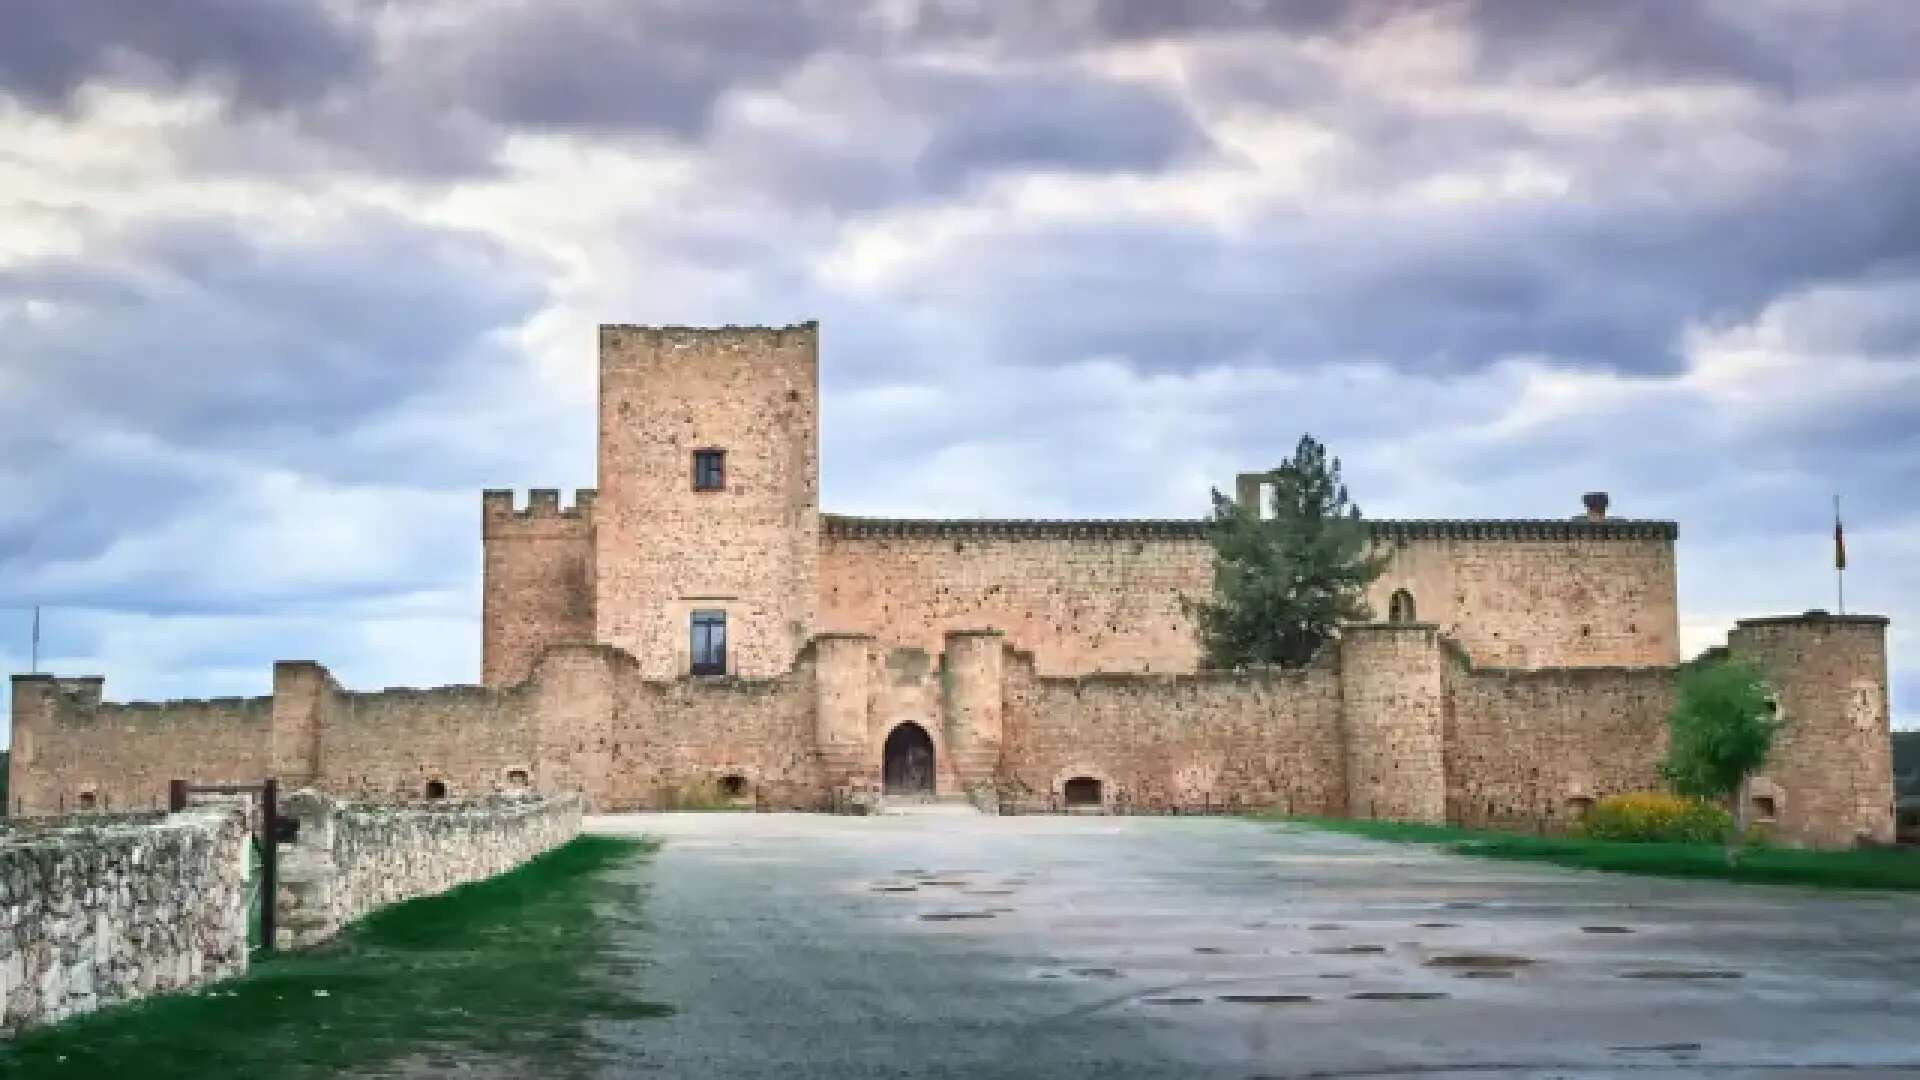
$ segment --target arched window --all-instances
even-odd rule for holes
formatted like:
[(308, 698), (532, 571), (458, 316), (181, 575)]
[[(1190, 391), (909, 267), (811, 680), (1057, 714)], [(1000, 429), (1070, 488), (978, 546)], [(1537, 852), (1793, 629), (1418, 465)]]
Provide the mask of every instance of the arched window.
[(1102, 804), (1102, 786), (1100, 780), (1094, 777), (1081, 776), (1068, 779), (1063, 786), (1062, 792), (1064, 804), (1068, 807), (1099, 806)]
[(720, 790), (723, 796), (729, 799), (739, 799), (745, 797), (748, 793), (749, 786), (746, 778), (738, 774), (728, 774), (720, 777), (719, 784)]
[(430, 800), (445, 799), (447, 792), (446, 785), (442, 780), (434, 779), (427, 782), (425, 786), (425, 797)]
[(1395, 623), (1410, 623), (1416, 621), (1416, 612), (1414, 600), (1410, 592), (1403, 588), (1395, 591), (1390, 598), (1389, 611), (1389, 621)]
[(529, 773), (523, 769), (513, 769), (508, 772), (506, 778), (509, 786), (515, 788), (525, 788), (529, 786)]
[(87, 811), (95, 810), (97, 803), (97, 798), (95, 792), (91, 791), (82, 791), (78, 797), (78, 806), (80, 810)]

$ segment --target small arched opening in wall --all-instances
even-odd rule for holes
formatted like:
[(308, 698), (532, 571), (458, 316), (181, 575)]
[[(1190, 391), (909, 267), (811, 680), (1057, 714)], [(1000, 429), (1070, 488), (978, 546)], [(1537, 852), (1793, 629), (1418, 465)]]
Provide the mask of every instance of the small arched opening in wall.
[(447, 797), (447, 789), (445, 783), (438, 779), (431, 779), (425, 784), (424, 795), (427, 800), (439, 800)]
[(1410, 623), (1417, 620), (1414, 598), (1408, 590), (1402, 588), (1394, 591), (1390, 597), (1389, 608), (1389, 621), (1393, 623)]
[(530, 786), (530, 780), (528, 771), (524, 769), (512, 769), (507, 772), (506, 777), (507, 787), (512, 790), (524, 790)]
[(1062, 784), (1062, 799), (1064, 807), (1070, 811), (1078, 809), (1099, 808), (1103, 806), (1103, 786), (1101, 780), (1095, 777), (1082, 775), (1069, 778)]
[(730, 800), (740, 800), (745, 798), (749, 795), (751, 788), (749, 781), (744, 775), (737, 773), (730, 773), (720, 776), (718, 783), (721, 796)]
[(898, 724), (888, 735), (883, 748), (883, 784), (886, 795), (925, 796), (934, 794), (935, 754), (931, 738), (921, 726), (910, 721)]
[(95, 791), (88, 790), (79, 792), (77, 799), (77, 808), (81, 811), (94, 811), (97, 807), (98, 800)]

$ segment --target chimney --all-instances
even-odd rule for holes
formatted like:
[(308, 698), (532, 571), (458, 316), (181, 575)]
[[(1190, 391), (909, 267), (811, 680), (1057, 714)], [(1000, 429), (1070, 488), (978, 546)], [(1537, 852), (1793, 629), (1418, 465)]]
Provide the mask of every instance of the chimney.
[(1582, 499), (1586, 512), (1586, 518), (1590, 521), (1601, 521), (1606, 519), (1609, 503), (1608, 493), (1603, 491), (1586, 492)]

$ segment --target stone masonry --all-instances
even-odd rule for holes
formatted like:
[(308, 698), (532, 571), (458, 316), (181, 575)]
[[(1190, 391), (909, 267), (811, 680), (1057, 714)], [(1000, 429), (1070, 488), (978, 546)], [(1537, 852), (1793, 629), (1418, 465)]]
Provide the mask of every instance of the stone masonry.
[[(1674, 523), (1609, 516), (1605, 493), (1587, 493), (1584, 513), (1548, 520), (1369, 520), (1370, 538), (1388, 566), (1368, 598), (1379, 621), (1355, 626), (1302, 672), (1202, 672), (1186, 602), (1211, 589), (1211, 552), (1200, 520), (904, 520), (824, 514), (819, 507), (819, 335), (813, 323), (777, 328), (601, 327), (598, 484), (563, 507), (555, 489), (483, 494), (483, 686), (354, 693), (309, 661), (277, 664), (271, 698), (117, 705), (102, 700), (100, 680), (15, 677), (14, 810), (45, 813), (154, 804), (172, 776), (225, 780), (270, 774), (353, 799), (417, 798), (433, 790), (469, 798), (522, 787), (581, 793), (596, 808), (671, 806), (713, 797), (764, 807), (828, 808), (895, 778), (898, 794), (962, 797), (1012, 810), (1273, 806), (1308, 812), (1559, 829), (1606, 792), (1654, 787), (1679, 658)], [(1791, 730), (1755, 793), (1772, 828), (1795, 841), (1838, 845), (1891, 833), (1884, 622), (1809, 615), (1741, 624), (1729, 644), (1769, 668)], [(1263, 475), (1235, 477), (1235, 498), (1257, 505)]]
[(345, 925), (381, 907), (497, 875), (570, 840), (579, 832), (582, 803), (577, 794), (543, 798), (520, 794), (469, 801), (372, 806), (341, 803), (315, 790), (302, 790), (285, 798), (283, 812), (300, 823), (294, 844), (283, 845), (275, 941), (280, 948), (306, 947), (333, 937)]
[[(0, 1014), (0, 1036), (155, 993), (188, 989), (244, 973), (248, 967), (250, 823), (246, 802), (220, 797), (174, 814), (98, 814), (39, 818), (0, 826)], [(524, 792), (490, 799), (395, 806), (344, 805), (314, 791), (300, 791), (282, 800), (299, 825), (296, 841), (282, 845), (277, 945), (286, 948), (309, 946), (332, 937), (345, 925), (379, 908), (501, 873), (571, 839), (579, 830), (582, 799), (573, 793), (545, 798)]]
[(0, 908), (8, 917), (0, 937), (0, 1035), (121, 1002), (195, 986), (244, 972), (247, 964), (246, 894), (248, 829), (244, 809), (228, 805), (208, 807), (170, 816), (128, 815), (51, 819), (0, 828)]

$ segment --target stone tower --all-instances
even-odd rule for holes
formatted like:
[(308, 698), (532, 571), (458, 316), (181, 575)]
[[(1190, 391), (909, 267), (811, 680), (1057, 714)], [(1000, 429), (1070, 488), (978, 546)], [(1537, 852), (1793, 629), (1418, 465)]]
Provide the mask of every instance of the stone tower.
[(595, 640), (632, 653), (647, 678), (666, 679), (689, 673), (720, 673), (696, 662), (696, 637), (711, 650), (717, 624), (725, 674), (753, 678), (785, 673), (814, 630), (818, 600), (818, 329), (812, 322), (781, 328), (658, 328), (616, 325), (601, 327), (598, 459), (599, 488), (594, 510)]

